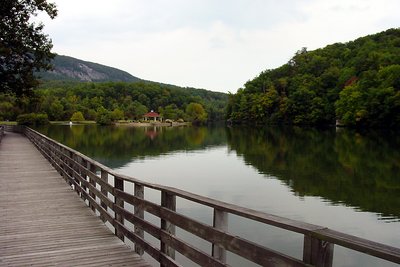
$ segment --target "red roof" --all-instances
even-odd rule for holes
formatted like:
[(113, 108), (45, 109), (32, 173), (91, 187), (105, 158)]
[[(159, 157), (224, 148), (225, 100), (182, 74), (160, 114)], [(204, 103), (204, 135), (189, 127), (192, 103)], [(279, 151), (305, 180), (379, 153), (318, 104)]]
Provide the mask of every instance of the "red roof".
[(145, 117), (154, 117), (152, 118), (156, 117), (160, 117), (161, 116), (157, 113), (152, 111), (150, 112), (149, 112), (143, 115)]

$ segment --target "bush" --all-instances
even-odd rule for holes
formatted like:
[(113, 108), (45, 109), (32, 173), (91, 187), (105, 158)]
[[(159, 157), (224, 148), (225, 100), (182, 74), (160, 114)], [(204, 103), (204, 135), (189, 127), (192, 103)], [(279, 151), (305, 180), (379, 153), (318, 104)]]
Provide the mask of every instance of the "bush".
[(70, 119), (72, 121), (85, 121), (85, 119), (82, 113), (82, 112), (79, 111), (74, 113), (73, 114)]
[(47, 114), (42, 114), (31, 113), (27, 114), (22, 114), (17, 117), (17, 124), (20, 125), (34, 126), (39, 125), (44, 125), (49, 123), (48, 117)]
[(114, 121), (111, 112), (108, 111), (104, 109), (101, 109), (98, 113), (96, 122), (101, 125), (109, 125), (114, 124)]

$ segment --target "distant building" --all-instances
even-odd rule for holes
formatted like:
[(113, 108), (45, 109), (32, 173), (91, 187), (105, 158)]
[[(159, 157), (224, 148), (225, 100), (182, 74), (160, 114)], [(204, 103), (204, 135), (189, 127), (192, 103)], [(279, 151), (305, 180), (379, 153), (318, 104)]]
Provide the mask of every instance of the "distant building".
[(145, 121), (152, 120), (154, 121), (161, 120), (161, 116), (157, 113), (152, 110), (151, 111), (143, 115)]

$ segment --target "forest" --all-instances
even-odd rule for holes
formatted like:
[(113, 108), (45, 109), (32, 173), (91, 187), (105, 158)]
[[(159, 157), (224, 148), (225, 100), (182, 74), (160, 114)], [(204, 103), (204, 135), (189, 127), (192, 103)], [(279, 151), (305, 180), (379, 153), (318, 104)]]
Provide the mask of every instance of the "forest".
[(227, 118), (231, 123), (259, 124), (331, 125), (337, 124), (354, 127), (379, 127), (398, 128), (400, 124), (400, 29), (390, 29), (383, 32), (363, 37), (347, 43), (337, 43), (312, 51), (302, 48), (285, 64), (278, 68), (265, 70), (252, 80), (248, 82), (234, 94), (230, 94), (227, 110)]
[[(69, 120), (78, 113), (82, 114), (84, 120), (104, 121), (105, 117), (108, 121), (125, 120), (140, 120), (144, 114), (151, 110), (158, 112), (162, 115), (164, 119), (192, 121), (199, 120), (204, 123), (206, 122), (224, 120), (228, 96), (223, 93), (213, 92), (201, 89), (185, 88), (146, 81), (132, 82), (83, 82), (61, 81), (42, 81), (41, 85), (35, 90), (33, 96), (26, 96), (18, 97), (14, 94), (6, 93), (0, 94), (0, 120), (16, 120), (18, 115), (28, 113), (47, 114), (49, 120), (56, 121)], [(201, 116), (196, 117), (200, 111)]]

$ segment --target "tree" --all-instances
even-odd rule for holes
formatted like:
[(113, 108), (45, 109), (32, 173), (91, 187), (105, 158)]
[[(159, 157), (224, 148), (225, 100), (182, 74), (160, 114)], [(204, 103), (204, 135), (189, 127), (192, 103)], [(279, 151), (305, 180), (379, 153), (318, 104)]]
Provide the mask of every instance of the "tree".
[(120, 120), (124, 119), (124, 112), (121, 110), (117, 108), (115, 109), (111, 112), (111, 116), (114, 121)]
[(164, 109), (160, 109), (160, 112), (163, 118), (165, 119), (169, 119), (174, 120), (178, 119), (181, 112), (180, 111), (175, 104), (170, 104), (172, 105), (167, 105)]
[(82, 113), (82, 112), (79, 111), (74, 113), (73, 114), (70, 119), (72, 121), (84, 121), (85, 119)]
[(207, 121), (207, 114), (202, 105), (198, 103), (193, 103), (192, 101), (186, 108), (186, 113), (188, 116), (190, 121), (195, 124), (201, 124)]
[(48, 111), (48, 116), (49, 114), (50, 119), (57, 120), (59, 120), (63, 118), (64, 107), (61, 103), (59, 99), (55, 99), (51, 104)]
[(0, 92), (13, 92), (19, 95), (30, 95), (33, 89), (38, 83), (36, 78), (34, 72), (42, 69), (47, 70), (51, 69), (50, 61), (54, 56), (51, 52), (52, 44), (51, 40), (42, 32), (44, 24), (32, 22), (31, 18), (44, 11), (51, 19), (55, 18), (57, 14), (57, 10), (54, 3), (49, 3), (45, 0), (2, 0), (0, 7)]

